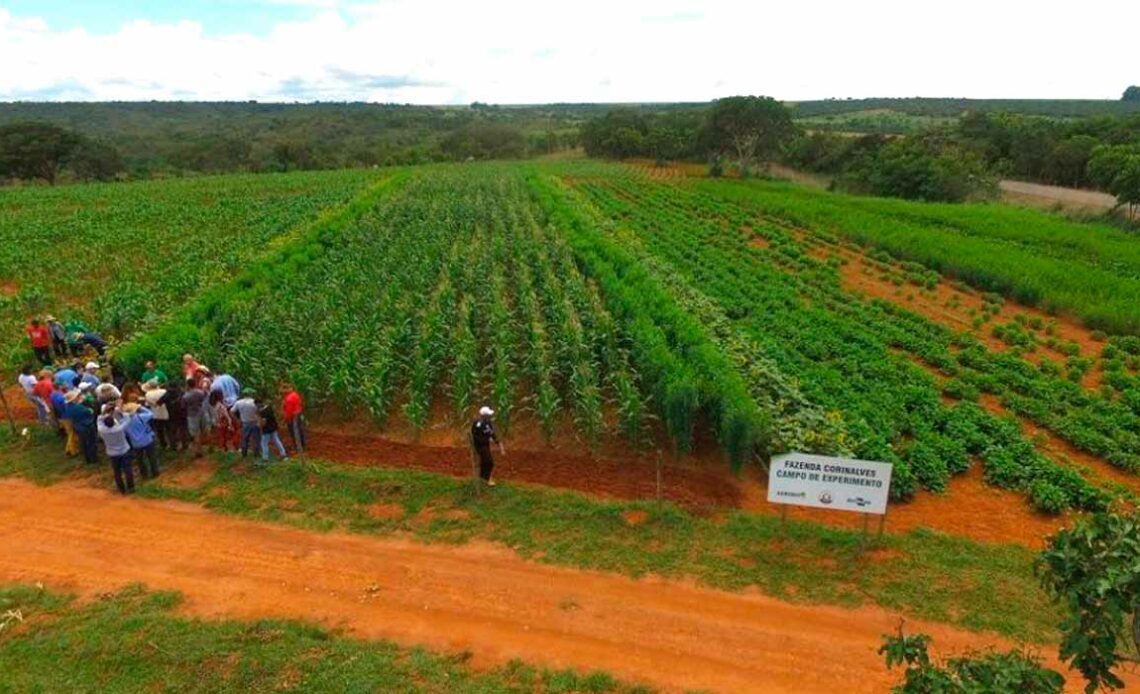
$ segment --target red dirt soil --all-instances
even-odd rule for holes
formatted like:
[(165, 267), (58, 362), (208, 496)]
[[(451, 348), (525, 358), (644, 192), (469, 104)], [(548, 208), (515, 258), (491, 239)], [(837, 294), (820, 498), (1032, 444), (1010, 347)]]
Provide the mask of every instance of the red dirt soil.
[[(155, 590), (178, 590), (187, 598), (180, 610), (195, 616), (245, 619), (290, 618), (313, 620), (363, 638), (384, 638), (446, 651), (472, 650), (476, 668), (517, 659), (553, 667), (606, 670), (621, 678), (652, 683), (671, 691), (699, 688), (730, 692), (883, 692), (896, 680), (876, 653), (883, 634), (895, 630), (901, 617), (878, 607), (848, 609), (790, 604), (754, 594), (731, 594), (675, 582), (644, 580), (545, 566), (522, 560), (507, 549), (485, 545), (451, 547), (337, 534), (318, 534), (215, 515), (189, 504), (118, 497), (100, 490), (62, 485), (43, 488), (23, 481), (0, 480), (0, 527), (4, 528), (5, 551), (0, 556), (0, 581), (39, 582), (93, 596), (138, 581)], [(907, 629), (932, 634), (939, 653), (1010, 644), (993, 635), (969, 633), (942, 625), (908, 621)], [(1048, 665), (1057, 667), (1053, 648), (1043, 649)], [(1071, 691), (1078, 691), (1079, 677), (1069, 673)], [(1129, 674), (1129, 684), (1140, 684), (1140, 678)], [(563, 609), (569, 600), (580, 607)]]

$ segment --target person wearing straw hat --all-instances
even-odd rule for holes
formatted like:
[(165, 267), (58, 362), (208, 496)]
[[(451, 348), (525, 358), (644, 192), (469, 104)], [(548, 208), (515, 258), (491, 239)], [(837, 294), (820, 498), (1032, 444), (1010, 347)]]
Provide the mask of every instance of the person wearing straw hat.
[(72, 389), (65, 397), (66, 405), (65, 416), (71, 423), (86, 463), (93, 465), (98, 463), (97, 438), (97, 431), (94, 411), (83, 404), (84, 394), (78, 389)]
[(169, 450), (172, 444), (169, 429), (170, 414), (166, 402), (167, 391), (159, 385), (157, 381), (152, 380), (144, 383), (142, 387), (145, 402), (153, 414), (152, 424), (159, 443), (164, 450)]
[(111, 463), (116, 485), (121, 494), (126, 495), (135, 491), (134, 473), (131, 463), (131, 449), (126, 433), (127, 417), (115, 403), (108, 403), (103, 407), (102, 414), (97, 423), (98, 433), (104, 443), (106, 451)]
[(66, 359), (69, 355), (69, 351), (66, 336), (66, 331), (63, 325), (57, 318), (52, 315), (46, 315), (45, 320), (50, 332), (53, 348), (56, 358), (61, 359)]
[(499, 443), (500, 452), (505, 453), (505, 448), (497, 437), (493, 422), (494, 411), (488, 406), (483, 406), (479, 411), (479, 416), (474, 422), (471, 429), (471, 441), (479, 460), (479, 477), (489, 486), (496, 486), (492, 478), (494, 466), (494, 462), (490, 446), (492, 442)]
[(71, 407), (73, 402), (72, 398), (74, 392), (74, 402), (78, 403), (81, 398), (80, 392), (76, 389), (67, 389), (60, 386), (63, 396), (63, 403), (59, 419), (66, 436), (65, 453), (67, 457), (73, 457), (83, 452), (79, 437), (72, 418), (76, 414)]

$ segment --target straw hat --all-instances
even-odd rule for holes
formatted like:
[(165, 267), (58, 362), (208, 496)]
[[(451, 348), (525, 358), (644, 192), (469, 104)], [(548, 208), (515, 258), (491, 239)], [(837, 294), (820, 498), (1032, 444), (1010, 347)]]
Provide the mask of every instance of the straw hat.
[(82, 392), (78, 389), (72, 389), (65, 394), (65, 401), (68, 403), (73, 403), (77, 402), (82, 399)]

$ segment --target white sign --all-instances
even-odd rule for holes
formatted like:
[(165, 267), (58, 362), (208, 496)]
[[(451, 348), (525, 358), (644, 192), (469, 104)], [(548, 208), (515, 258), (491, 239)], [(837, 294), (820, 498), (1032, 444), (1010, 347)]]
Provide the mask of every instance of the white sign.
[(789, 453), (773, 457), (771, 461), (768, 490), (768, 501), (772, 503), (797, 505), (829, 509), (885, 515), (893, 466), (889, 463), (875, 462), (798, 453)]

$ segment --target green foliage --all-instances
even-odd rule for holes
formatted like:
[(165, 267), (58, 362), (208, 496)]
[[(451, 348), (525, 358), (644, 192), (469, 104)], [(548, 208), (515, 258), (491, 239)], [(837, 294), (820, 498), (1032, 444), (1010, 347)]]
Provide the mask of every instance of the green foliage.
[(271, 620), (246, 621), (189, 619), (174, 613), (182, 597), (177, 593), (147, 592), (140, 586), (131, 586), (86, 602), (35, 588), (17, 585), (0, 587), (0, 613), (17, 609), (27, 621), (10, 633), (0, 632), (0, 667), (5, 673), (6, 691), (59, 691), (142, 692), (156, 690), (210, 692), (271, 692), (285, 689), (310, 692), (417, 691), (455, 692), (461, 694), (555, 694), (565, 692), (588, 692), (602, 694), (648, 694), (649, 689), (624, 683), (603, 672), (580, 673), (531, 667), (517, 661), (489, 669), (472, 670), (465, 654), (445, 655), (376, 640), (365, 641), (299, 621)]
[(963, 149), (917, 138), (903, 138), (888, 141), (873, 153), (855, 160), (842, 177), (843, 185), (853, 190), (881, 196), (940, 202), (961, 202), (971, 199), (982, 199), (995, 196), (996, 180), (988, 171), (985, 164), (977, 155)]
[(5, 178), (34, 180), (39, 179), (53, 185), (65, 165), (71, 164), (76, 175), (83, 180), (99, 179), (105, 180), (114, 176), (122, 167), (115, 150), (104, 143), (93, 142), (69, 130), (48, 123), (28, 121), (0, 125), (0, 180)]
[(1093, 152), (1088, 167), (1090, 179), (1116, 197), (1119, 204), (1128, 206), (1130, 219), (1134, 218), (1134, 210), (1140, 203), (1140, 145), (1098, 146)]
[(1121, 101), (1126, 102), (1140, 102), (1140, 86), (1135, 85), (1131, 85), (1122, 93)]
[(886, 636), (878, 654), (885, 656), (888, 669), (905, 666), (903, 682), (892, 689), (895, 694), (1061, 694), (1064, 688), (1064, 679), (1061, 674), (1042, 666), (1039, 659), (1023, 651), (995, 652), (951, 658), (942, 667), (931, 660), (928, 651), (931, 638), (923, 634), (907, 636), (900, 627), (898, 636)]
[(743, 96), (735, 96), (715, 100), (708, 114), (700, 135), (701, 148), (706, 151), (715, 152), (735, 158), (743, 176), (747, 175), (757, 160), (764, 161), (771, 159), (794, 134), (794, 128), (789, 110), (781, 103), (769, 97)]
[(1062, 624), (1061, 658), (1080, 671), (1087, 681), (1086, 691), (1090, 694), (1100, 689), (1119, 689), (1125, 685), (1115, 672), (1125, 657), (1134, 660), (1140, 651), (1140, 516), (1135, 511), (1098, 513), (1078, 520), (1076, 524), (1057, 533), (1039, 559), (1038, 569), (1043, 587), (1069, 614)]

